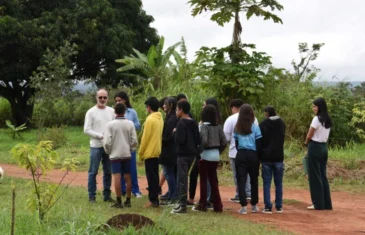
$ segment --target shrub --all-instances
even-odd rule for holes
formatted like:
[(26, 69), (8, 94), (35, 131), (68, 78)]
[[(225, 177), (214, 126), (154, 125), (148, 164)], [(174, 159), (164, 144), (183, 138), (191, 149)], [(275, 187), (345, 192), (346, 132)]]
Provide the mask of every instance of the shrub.
[(11, 117), (11, 110), (10, 103), (5, 99), (0, 97), (0, 128), (5, 126), (6, 120), (10, 119)]
[(41, 182), (42, 177), (45, 176), (47, 171), (54, 169), (54, 166), (59, 155), (53, 149), (51, 141), (41, 141), (38, 145), (22, 144), (18, 144), (11, 149), (12, 157), (17, 161), (18, 165), (25, 168), (30, 171), (33, 180), (29, 183), (34, 186), (34, 191), (32, 193), (33, 197), (30, 197), (27, 201), (27, 208), (33, 211), (37, 211), (40, 221), (43, 221), (44, 217), (49, 210), (54, 206), (65, 191), (67, 187), (60, 193), (60, 187), (65, 177), (69, 171), (75, 171), (76, 167), (77, 161), (73, 159), (67, 159), (63, 162), (63, 166), (62, 168), (65, 172), (64, 176), (58, 184), (46, 184)]
[(53, 148), (56, 149), (63, 146), (67, 143), (67, 138), (64, 131), (64, 127), (60, 126), (62, 127), (56, 127), (48, 128), (44, 131), (43, 132), (41, 128), (39, 131), (38, 136), (38, 140), (41, 141), (51, 141), (53, 145)]

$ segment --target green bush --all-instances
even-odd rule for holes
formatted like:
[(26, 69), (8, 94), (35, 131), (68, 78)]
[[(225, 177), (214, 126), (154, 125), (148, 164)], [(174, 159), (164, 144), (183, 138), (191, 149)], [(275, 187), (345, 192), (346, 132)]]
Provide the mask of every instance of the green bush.
[(39, 130), (38, 135), (38, 141), (52, 141), (53, 147), (55, 149), (59, 148), (63, 146), (67, 143), (67, 138), (65, 134), (64, 127), (51, 127), (53, 128), (48, 128), (44, 131), (42, 131), (42, 129)]
[(0, 128), (5, 127), (6, 120), (11, 119), (11, 107), (9, 102), (5, 99), (1, 97), (0, 98)]

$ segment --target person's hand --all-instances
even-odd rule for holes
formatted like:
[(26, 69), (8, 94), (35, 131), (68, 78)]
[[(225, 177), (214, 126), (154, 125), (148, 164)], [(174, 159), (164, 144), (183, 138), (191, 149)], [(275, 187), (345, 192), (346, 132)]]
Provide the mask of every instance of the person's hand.
[(176, 132), (176, 128), (174, 128), (172, 132), (175, 133)]

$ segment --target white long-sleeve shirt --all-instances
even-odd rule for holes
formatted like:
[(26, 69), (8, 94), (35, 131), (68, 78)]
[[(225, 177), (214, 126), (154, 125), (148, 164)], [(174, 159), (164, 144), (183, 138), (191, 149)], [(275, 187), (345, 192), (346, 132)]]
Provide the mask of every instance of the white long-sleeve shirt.
[(115, 119), (114, 109), (110, 107), (107, 107), (103, 109), (99, 109), (96, 105), (88, 110), (85, 116), (84, 129), (84, 133), (90, 136), (90, 147), (96, 148), (103, 147), (103, 143), (102, 141), (104, 134), (106, 131), (107, 123)]
[[(227, 140), (230, 144), (229, 149), (229, 157), (231, 158), (235, 158), (237, 153), (236, 147), (235, 144), (235, 139), (233, 138), (234, 130), (235, 127), (238, 119), (239, 113), (236, 113), (227, 118), (224, 124), (224, 128), (223, 129), (225, 136)], [(254, 124), (259, 125), (258, 121), (255, 116), (255, 119)]]

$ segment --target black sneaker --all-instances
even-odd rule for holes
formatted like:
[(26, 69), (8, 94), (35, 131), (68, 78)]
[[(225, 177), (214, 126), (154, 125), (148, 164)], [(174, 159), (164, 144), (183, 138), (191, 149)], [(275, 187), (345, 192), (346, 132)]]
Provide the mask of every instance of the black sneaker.
[(272, 214), (272, 209), (268, 208), (264, 208), (262, 212), (262, 213), (267, 214)]
[(213, 210), (214, 208), (213, 209), (213, 204), (209, 202), (207, 204), (207, 209)]
[(131, 207), (131, 203), (130, 200), (126, 199), (128, 200), (125, 200), (124, 205), (124, 207), (126, 207), (130, 208)]
[(91, 197), (90, 199), (89, 197), (89, 203), (96, 203), (96, 201), (95, 197)]
[(237, 194), (235, 197), (228, 199), (232, 202), (239, 203), (240, 201), (239, 197)]
[(160, 197), (160, 201), (161, 200), (163, 201), (168, 200), (168, 195), (164, 194), (166, 195), (161, 195)]
[(112, 202), (112, 203), (116, 202), (113, 198), (109, 197), (110, 198), (104, 198), (104, 202)]
[(276, 208), (276, 213), (283, 213), (283, 208)]
[(183, 214), (187, 213), (187, 208), (182, 206), (179, 206), (175, 208), (171, 211), (171, 214)]
[(115, 208), (123, 208), (123, 207), (122, 203), (119, 203), (117, 202), (115, 203), (110, 207)]

